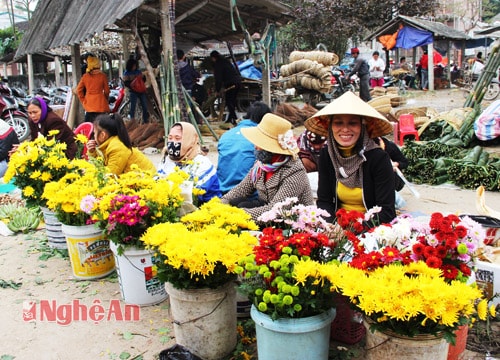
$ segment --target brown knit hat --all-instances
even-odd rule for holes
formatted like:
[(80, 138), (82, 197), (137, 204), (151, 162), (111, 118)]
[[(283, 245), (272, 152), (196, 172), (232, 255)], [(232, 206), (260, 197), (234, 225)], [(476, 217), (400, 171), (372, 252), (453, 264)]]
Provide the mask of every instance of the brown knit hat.
[(272, 153), (290, 155), (295, 156), (299, 151), (296, 140), (293, 135), (292, 125), (289, 121), (271, 113), (266, 113), (257, 127), (242, 128), (241, 132), (251, 143), (263, 149)]
[(309, 118), (304, 123), (306, 129), (323, 136), (328, 136), (328, 131), (331, 121), (335, 115), (347, 114), (358, 115), (363, 119), (370, 138), (376, 138), (393, 132), (393, 125), (381, 114), (370, 105), (363, 101), (356, 95), (350, 91), (345, 93)]

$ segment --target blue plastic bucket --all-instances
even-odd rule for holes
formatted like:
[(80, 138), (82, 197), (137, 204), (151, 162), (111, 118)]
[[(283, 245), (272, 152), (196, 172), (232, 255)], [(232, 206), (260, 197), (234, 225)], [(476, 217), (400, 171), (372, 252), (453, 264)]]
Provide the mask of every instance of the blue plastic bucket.
[(251, 317), (255, 323), (256, 329), (258, 360), (274, 360), (278, 359), (297, 360), (309, 359), (322, 360), (328, 360), (330, 339), (330, 333), (331, 323), (335, 317), (336, 313), (336, 309), (331, 309), (324, 313), (314, 316), (294, 319), (284, 318), (273, 321), (269, 316), (260, 312), (252, 305), (251, 312)]

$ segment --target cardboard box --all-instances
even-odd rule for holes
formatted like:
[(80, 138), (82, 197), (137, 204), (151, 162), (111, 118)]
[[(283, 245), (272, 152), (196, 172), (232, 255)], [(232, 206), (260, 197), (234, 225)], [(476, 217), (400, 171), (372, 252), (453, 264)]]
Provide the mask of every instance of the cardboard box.
[(498, 305), (500, 301), (500, 264), (477, 261), (476, 264), (476, 269), (475, 273), (476, 281), (483, 291), (486, 298), (491, 298), (495, 294), (499, 294), (499, 296), (493, 300), (493, 304)]

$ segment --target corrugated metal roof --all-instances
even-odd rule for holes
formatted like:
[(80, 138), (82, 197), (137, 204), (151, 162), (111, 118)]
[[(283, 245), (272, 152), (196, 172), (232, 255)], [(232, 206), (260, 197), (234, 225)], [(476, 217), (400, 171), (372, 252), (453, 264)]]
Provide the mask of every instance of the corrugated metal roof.
[(102, 32), (106, 26), (112, 24), (141, 5), (144, 0), (109, 0), (105, 1), (99, 0), (40, 0), (35, 10), (27, 31), (16, 53), (16, 57), (29, 53), (36, 53), (66, 45), (79, 43), (87, 39), (94, 34)]
[(449, 27), (442, 23), (425, 20), (407, 16), (400, 15), (389, 21), (367, 36), (364, 40), (370, 40), (375, 39), (382, 35), (392, 34), (396, 32), (401, 24), (405, 25), (409, 25), (422, 30), (426, 30), (433, 33), (434, 40), (464, 40), (468, 39), (467, 34)]
[[(114, 23), (123, 29), (129, 29), (131, 21), (160, 30), (160, 5), (158, 0), (45, 0), (40, 0), (34, 13), (28, 30), (25, 34), (16, 54), (16, 58), (27, 53), (34, 53), (56, 48), (61, 46), (79, 43), (89, 38), (94, 34), (102, 32), (106, 27)], [(208, 40), (229, 41), (243, 41), (243, 35), (235, 13), (234, 20), (237, 31), (232, 31), (231, 20), (230, 0), (176, 0), (176, 40), (180, 43), (188, 43), (192, 46)], [(290, 19), (284, 15), (288, 8), (275, 0), (236, 0), (238, 11), (249, 32), (263, 31), (267, 21), (277, 21), (284, 18)]]

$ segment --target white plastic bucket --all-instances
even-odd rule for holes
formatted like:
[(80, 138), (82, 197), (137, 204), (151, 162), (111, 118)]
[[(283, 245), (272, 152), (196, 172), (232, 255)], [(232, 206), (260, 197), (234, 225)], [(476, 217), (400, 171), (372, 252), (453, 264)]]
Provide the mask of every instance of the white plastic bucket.
[(87, 280), (101, 278), (107, 276), (115, 270), (115, 262), (114, 257), (109, 245), (109, 240), (105, 239), (102, 230), (93, 225), (73, 226), (62, 224), (61, 229), (66, 238), (68, 250), (73, 272), (73, 276), (78, 279), (85, 279)]
[(60, 249), (67, 249), (66, 239), (61, 229), (62, 224), (56, 217), (54, 212), (47, 208), (41, 207), (42, 212), (44, 220), (46, 233), (48, 241), (48, 245), (53, 248)]
[(171, 315), (177, 344), (185, 346), (193, 353), (205, 360), (216, 360), (223, 359), (233, 351), (237, 343), (236, 291), (235, 284), (231, 282), (216, 289), (204, 289), (182, 290), (176, 289), (169, 283), (165, 283), (169, 295)]
[(117, 245), (110, 241), (110, 247), (115, 257), (115, 264), (123, 300), (127, 303), (136, 305), (145, 306), (157, 304), (165, 300), (168, 296), (163, 282), (158, 279), (156, 262), (158, 261), (155, 257), (153, 251), (136, 248), (126, 248), (121, 256), (117, 254)]

